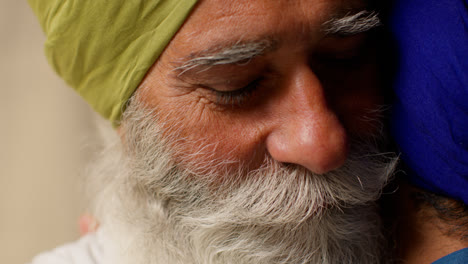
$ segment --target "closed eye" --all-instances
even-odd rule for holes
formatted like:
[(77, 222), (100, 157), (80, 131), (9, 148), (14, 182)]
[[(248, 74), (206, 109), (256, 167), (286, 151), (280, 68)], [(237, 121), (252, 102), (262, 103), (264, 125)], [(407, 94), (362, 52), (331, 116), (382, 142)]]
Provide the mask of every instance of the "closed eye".
[(264, 77), (259, 77), (250, 82), (246, 85), (238, 89), (227, 91), (218, 90), (212, 87), (201, 85), (200, 86), (204, 88), (209, 89), (216, 96), (215, 100), (216, 104), (224, 106), (240, 106), (244, 104), (250, 100), (254, 92), (260, 87), (264, 80)]

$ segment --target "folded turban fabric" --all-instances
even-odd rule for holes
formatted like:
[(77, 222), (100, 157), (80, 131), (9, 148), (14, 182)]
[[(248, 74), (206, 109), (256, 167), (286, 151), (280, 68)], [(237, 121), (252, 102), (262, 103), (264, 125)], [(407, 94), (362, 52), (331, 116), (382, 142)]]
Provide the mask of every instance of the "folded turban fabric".
[(392, 124), (392, 133), (402, 152), (402, 159), (410, 169), (409, 178), (414, 184), (430, 191), (455, 198), (468, 204), (468, 0), (395, 0), (390, 24), (397, 46), (399, 56), (395, 86), (396, 100), (393, 111)]
[(60, 76), (72, 87), (77, 90), (94, 109), (106, 118), (112, 121), (114, 125), (118, 124), (119, 120), (127, 102), (148, 71), (187, 17), (198, 0), (27, 0), (37, 16), (46, 35), (45, 52), (49, 62)]

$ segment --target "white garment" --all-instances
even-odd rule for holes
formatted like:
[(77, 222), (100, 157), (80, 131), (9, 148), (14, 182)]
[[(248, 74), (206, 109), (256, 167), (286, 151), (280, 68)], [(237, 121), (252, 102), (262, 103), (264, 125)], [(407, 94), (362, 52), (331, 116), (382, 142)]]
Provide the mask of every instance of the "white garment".
[(103, 260), (103, 250), (104, 252), (103, 243), (103, 235), (101, 230), (99, 230), (95, 233), (92, 233), (85, 236), (75, 242), (64, 245), (53, 250), (52, 251), (43, 253), (34, 258), (30, 264), (101, 264)]

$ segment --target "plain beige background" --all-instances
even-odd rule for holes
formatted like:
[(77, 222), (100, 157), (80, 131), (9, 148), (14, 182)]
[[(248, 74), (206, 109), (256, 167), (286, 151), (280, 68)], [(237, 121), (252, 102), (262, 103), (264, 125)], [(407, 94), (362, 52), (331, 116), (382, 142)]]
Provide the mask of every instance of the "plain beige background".
[(60, 80), (49, 66), (43, 54), (43, 45), (45, 38), (32, 11), (24, 0), (0, 0), (0, 7), (0, 101), (0, 263), (9, 264), (25, 264), (37, 253), (78, 238), (78, 217), (85, 209), (82, 196), (81, 177), (86, 159), (89, 155), (86, 151), (93, 142), (93, 113), (77, 94)]

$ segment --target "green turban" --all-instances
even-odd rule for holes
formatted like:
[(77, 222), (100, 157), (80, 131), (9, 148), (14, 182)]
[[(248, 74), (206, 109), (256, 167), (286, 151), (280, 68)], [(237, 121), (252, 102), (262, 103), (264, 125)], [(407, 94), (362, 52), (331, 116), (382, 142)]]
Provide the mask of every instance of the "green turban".
[(42, 0), (27, 0), (36, 14), (47, 37), (45, 45), (45, 52), (49, 62), (60, 76), (83, 97), (99, 113), (117, 125), (124, 110), (126, 103), (156, 60), (187, 17), (197, 0)]

